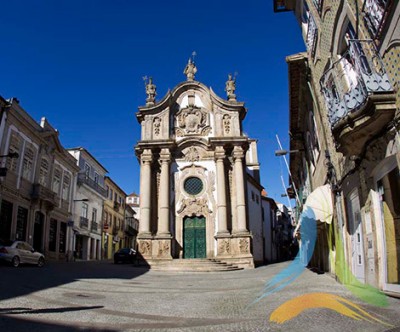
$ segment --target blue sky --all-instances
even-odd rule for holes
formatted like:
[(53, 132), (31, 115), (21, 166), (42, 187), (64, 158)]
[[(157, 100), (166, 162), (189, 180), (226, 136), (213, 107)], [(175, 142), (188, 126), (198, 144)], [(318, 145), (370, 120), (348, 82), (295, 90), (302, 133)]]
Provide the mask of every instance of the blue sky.
[(248, 112), (244, 125), (245, 132), (251, 137), (259, 140), (258, 151), (261, 164), (261, 181), (270, 196), (286, 204), (280, 196), (283, 191), (280, 176), (282, 171), (286, 183), (288, 177), (284, 162), (273, 155), (278, 146), (274, 135), (278, 134), (284, 147), (288, 147), (288, 73), (285, 56), (305, 50), (299, 28), (292, 13), (273, 14), (272, 0), (250, 0), (246, 1), (210, 0), (200, 2), (179, 0), (167, 1), (114, 0), (104, 1), (74, 0), (20, 1), (3, 1), (0, 25), (0, 38), (2, 45), (0, 55), (0, 93), (4, 98), (17, 97), (25, 110), (38, 122), (44, 115), (59, 132), (62, 144), (65, 148), (80, 146), (87, 148), (108, 170), (111, 177), (128, 193), (139, 191), (139, 165), (132, 149), (140, 137), (140, 127), (135, 116), (138, 106), (146, 104), (143, 76), (152, 76), (157, 87), (158, 101), (177, 84), (185, 80), (183, 70), (192, 52), (196, 50), (197, 80), (212, 88), (220, 97), (225, 97), (224, 88), (228, 73), (238, 72), (236, 87), (237, 100), (245, 102)]

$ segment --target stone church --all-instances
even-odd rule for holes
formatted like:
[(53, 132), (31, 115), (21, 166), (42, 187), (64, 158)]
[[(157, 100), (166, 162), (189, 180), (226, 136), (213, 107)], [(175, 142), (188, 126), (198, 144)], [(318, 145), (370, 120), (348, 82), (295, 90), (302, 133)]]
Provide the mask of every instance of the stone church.
[(138, 239), (138, 249), (144, 259), (150, 263), (161, 260), (203, 258), (216, 259), (250, 269), (256, 263), (263, 263), (263, 249), (261, 191), (256, 141), (247, 137), (241, 126), (247, 111), (243, 103), (236, 100), (235, 89), (235, 80), (230, 74), (226, 83), (227, 100), (223, 99), (215, 94), (212, 89), (195, 80), (196, 68), (194, 61), (190, 59), (184, 71), (187, 79), (170, 91), (160, 100), (155, 102), (156, 88), (151, 78), (146, 81), (146, 105), (140, 108), (136, 115), (141, 127), (141, 139), (136, 146), (136, 154), (140, 162), (140, 219)]

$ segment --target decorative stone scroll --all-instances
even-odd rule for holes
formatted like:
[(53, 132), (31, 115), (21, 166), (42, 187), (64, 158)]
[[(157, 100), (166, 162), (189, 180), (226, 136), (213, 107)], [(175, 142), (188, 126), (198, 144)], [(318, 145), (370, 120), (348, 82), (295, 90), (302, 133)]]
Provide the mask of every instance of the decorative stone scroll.
[(170, 256), (170, 245), (168, 240), (164, 240), (166, 241), (159, 241), (158, 255), (156, 256), (160, 257), (163, 257)]
[(139, 250), (140, 248), (140, 253), (145, 256), (150, 256), (151, 254), (151, 241), (140, 241)]
[(207, 124), (207, 113), (198, 107), (193, 106), (184, 109), (179, 112), (176, 118), (176, 136), (194, 135), (198, 135), (205, 136), (212, 130)]
[(226, 254), (230, 254), (231, 249), (230, 246), (230, 241), (227, 239), (225, 239), (219, 242), (219, 248), (218, 253), (222, 255)]
[(224, 133), (226, 134), (230, 134), (231, 132), (231, 116), (227, 114), (226, 113), (223, 117), (223, 123)]
[(239, 240), (239, 249), (241, 254), (248, 254), (250, 252), (249, 249), (249, 239), (247, 238), (243, 238)]
[(184, 198), (181, 203), (181, 208), (177, 211), (179, 215), (180, 214), (184, 213), (185, 215), (192, 216), (202, 216), (207, 215), (212, 212), (208, 207), (207, 200), (204, 198)]
[(156, 137), (160, 135), (161, 127), (161, 119), (159, 117), (155, 117), (153, 120), (153, 132), (155, 137), (156, 135)]

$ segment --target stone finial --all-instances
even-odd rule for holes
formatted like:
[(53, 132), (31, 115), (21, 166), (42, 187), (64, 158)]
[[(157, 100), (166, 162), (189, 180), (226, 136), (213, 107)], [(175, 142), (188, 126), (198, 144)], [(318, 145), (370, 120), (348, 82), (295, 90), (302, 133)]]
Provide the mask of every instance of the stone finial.
[[(197, 71), (196, 64), (195, 66), (194, 59), (189, 58), (188, 63), (185, 68), (184, 70), (184, 74), (187, 76), (187, 81), (194, 81), (195, 75)], [(193, 54), (193, 58), (195, 54), (195, 52), (194, 51)]]
[(227, 94), (228, 101), (236, 101), (236, 97), (235, 92), (236, 87), (235, 83), (236, 81), (236, 77), (232, 77), (232, 76), (230, 73), (228, 76), (228, 81), (227, 79), (225, 90)]
[(156, 89), (156, 85), (153, 84), (153, 82), (152, 77), (147, 78), (147, 76), (143, 78), (145, 82), (146, 92), (147, 96), (146, 101), (146, 105), (149, 106), (154, 105), (155, 103)]

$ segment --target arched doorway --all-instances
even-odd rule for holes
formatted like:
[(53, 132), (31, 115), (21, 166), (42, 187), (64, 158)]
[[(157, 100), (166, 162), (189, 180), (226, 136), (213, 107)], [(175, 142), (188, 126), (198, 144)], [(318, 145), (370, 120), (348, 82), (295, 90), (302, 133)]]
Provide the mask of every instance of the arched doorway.
[(192, 217), (184, 217), (184, 228), (183, 232), (184, 240), (184, 258), (206, 258), (206, 220), (204, 216), (197, 217), (196, 216)]

